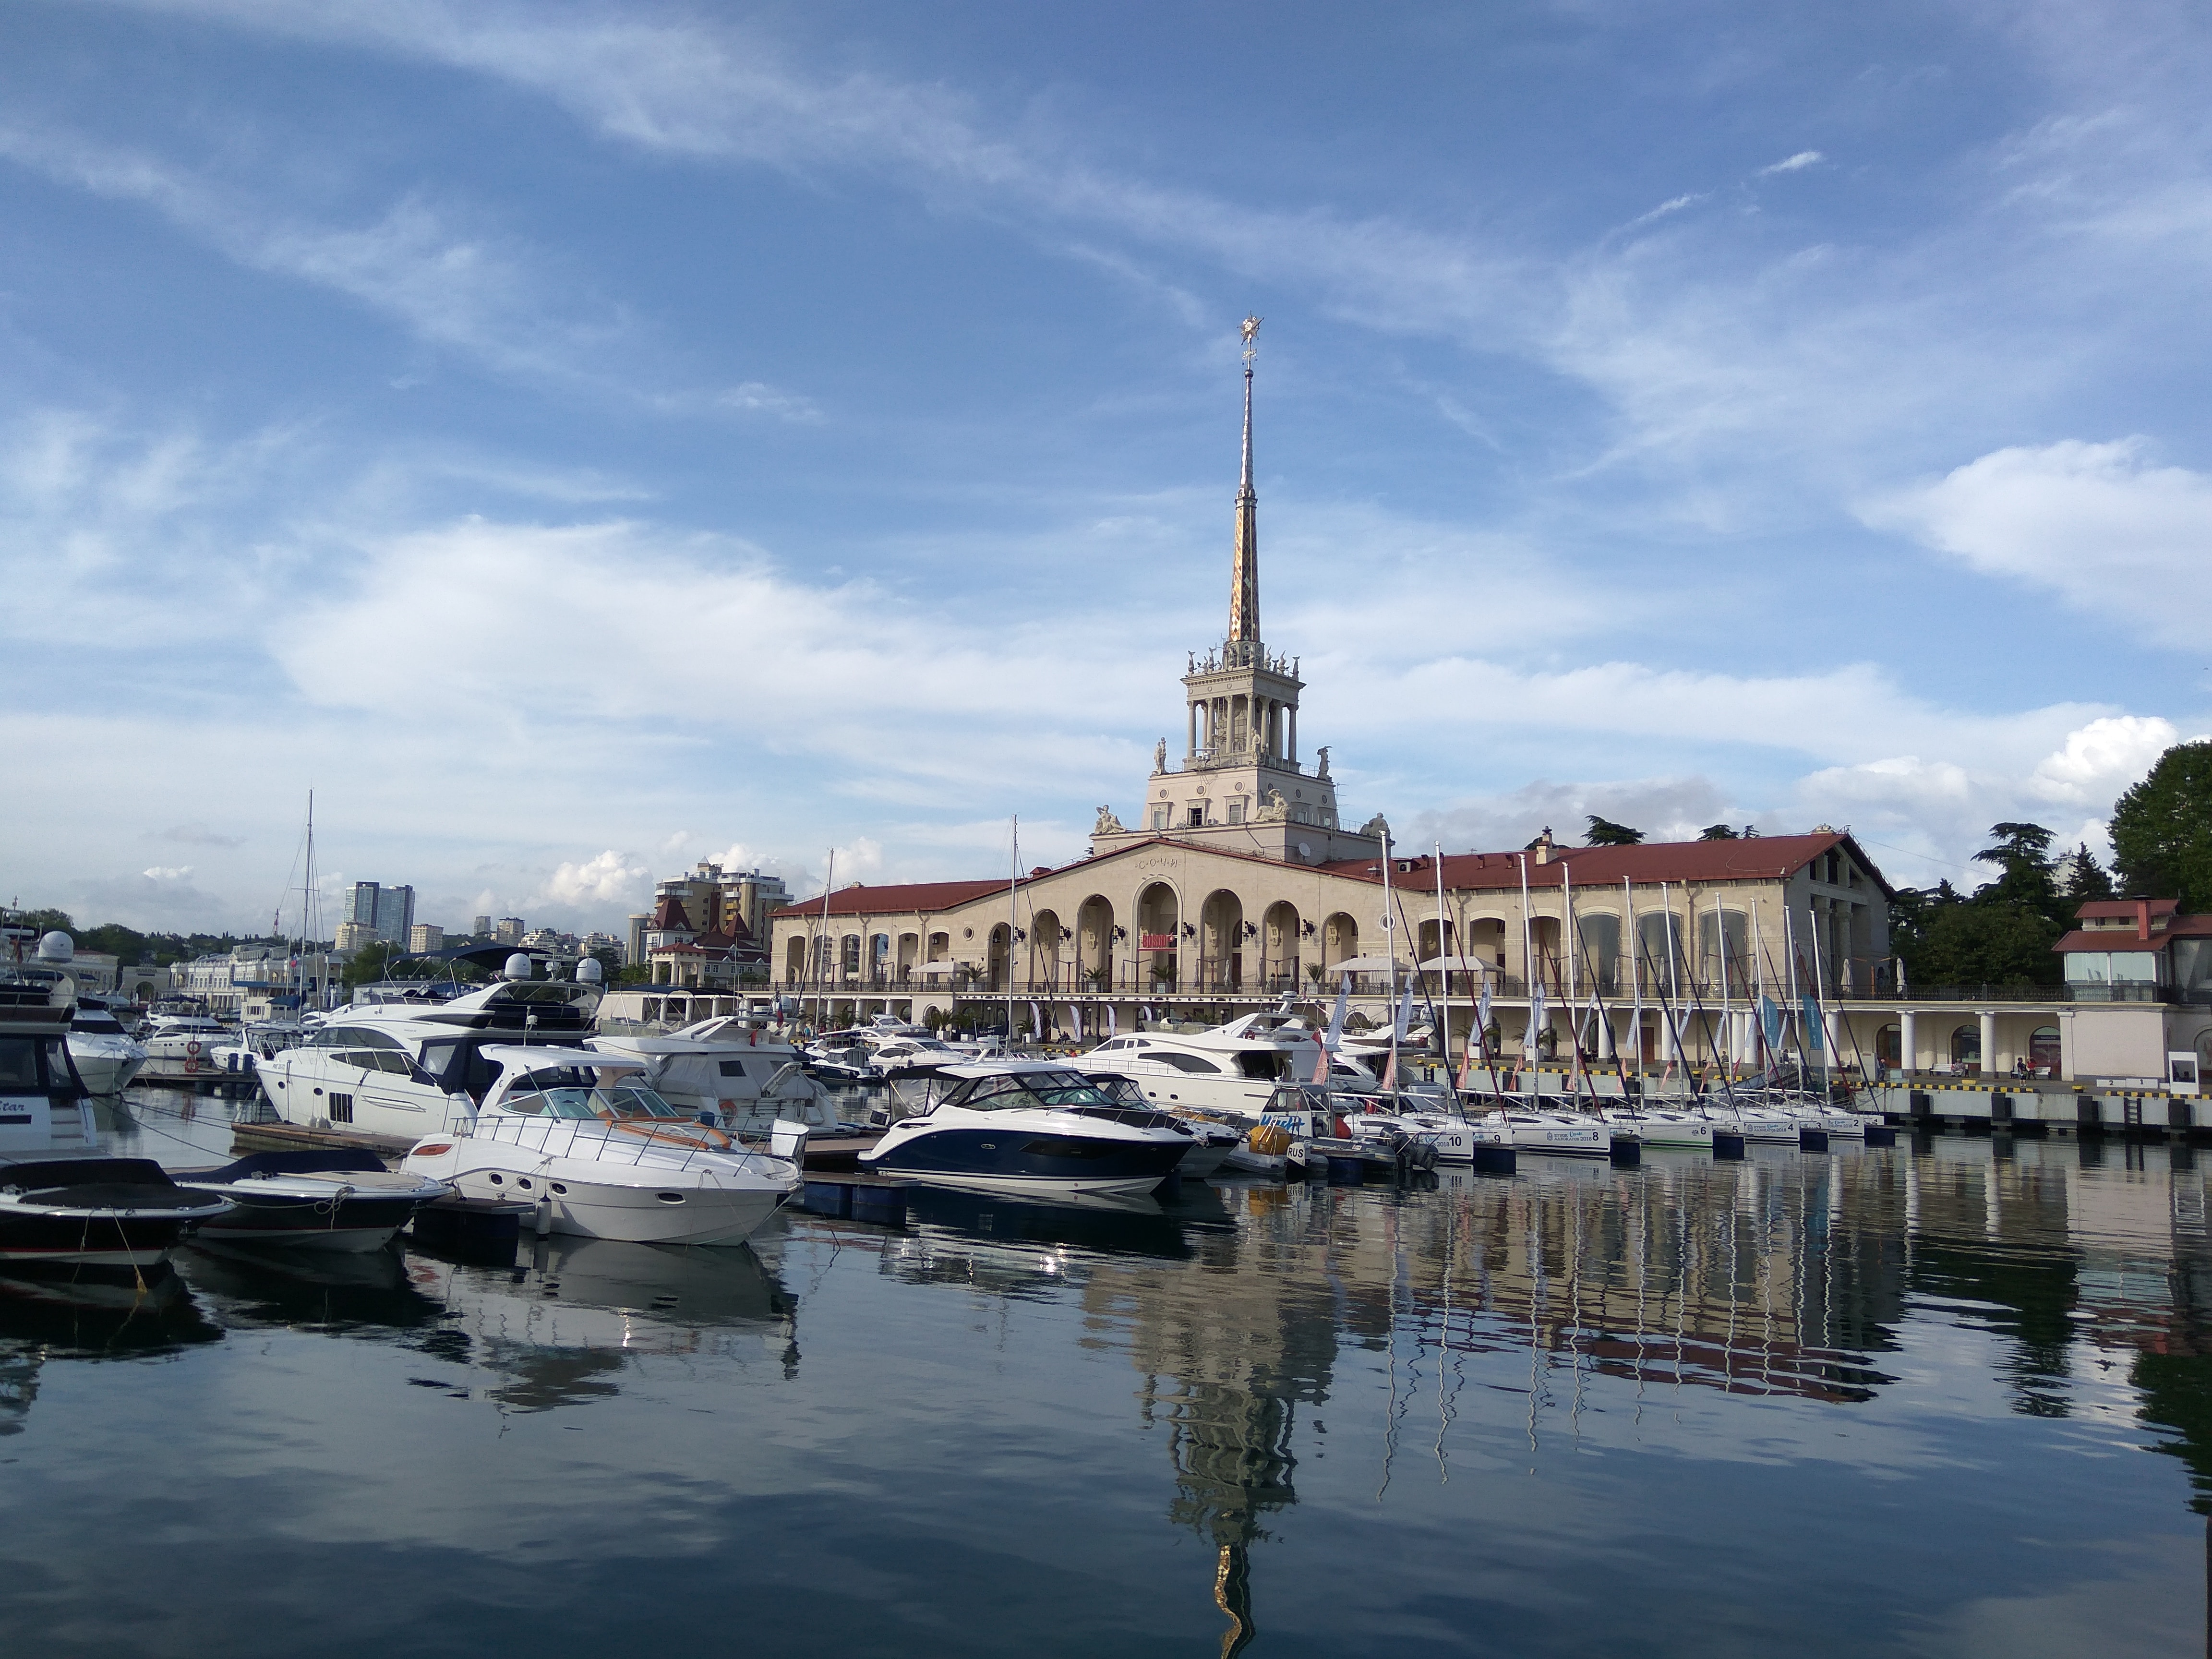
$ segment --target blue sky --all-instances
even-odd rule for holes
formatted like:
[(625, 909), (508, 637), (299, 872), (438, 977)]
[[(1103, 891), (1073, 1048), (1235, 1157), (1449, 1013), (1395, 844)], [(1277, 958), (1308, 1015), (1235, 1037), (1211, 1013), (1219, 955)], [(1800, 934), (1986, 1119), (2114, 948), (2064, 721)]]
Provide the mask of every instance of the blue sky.
[(1305, 664), (1304, 747), (1328, 744), (1347, 815), (1386, 812), (1402, 840), (1496, 848), (1599, 811), (1662, 836), (1723, 818), (1774, 831), (1849, 823), (1901, 884), (1963, 878), (1990, 823), (2025, 816), (2094, 842), (2112, 800), (2170, 742), (2212, 729), (2203, 630), (2212, 511), (2203, 278), (2212, 248), (2212, 22), (2187, 7), (1650, 5), (683, 7), (263, 0), (21, 4), (0, 26), (0, 498), (10, 791), (0, 895), (143, 926), (264, 927), (285, 885), (310, 787), (328, 877), (415, 883), (420, 915), (615, 925), (660, 876), (709, 855), (872, 882), (1002, 870), (1018, 812), (1024, 864), (1075, 856), (1098, 804), (1133, 812), (1154, 738), (1180, 732), (1182, 658), (1223, 630), (1238, 431), (1237, 319), (1263, 314), (1257, 423), (1265, 636)]

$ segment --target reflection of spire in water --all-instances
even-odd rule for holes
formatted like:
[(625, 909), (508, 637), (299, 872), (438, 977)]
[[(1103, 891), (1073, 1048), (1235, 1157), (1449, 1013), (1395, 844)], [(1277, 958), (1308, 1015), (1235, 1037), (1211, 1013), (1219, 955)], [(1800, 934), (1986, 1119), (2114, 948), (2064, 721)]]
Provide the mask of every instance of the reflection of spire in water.
[(1248, 1547), (1267, 1537), (1267, 1516), (1295, 1504), (1293, 1441), (1299, 1405), (1317, 1406), (1328, 1397), (1340, 1315), (1324, 1272), (1327, 1217), (1304, 1195), (1261, 1189), (1237, 1193), (1231, 1201), (1246, 1208), (1245, 1226), (1194, 1237), (1203, 1270), (1194, 1273), (1185, 1262), (1150, 1262), (1139, 1258), (1100, 1259), (1085, 1288), (1086, 1304), (1131, 1319), (1131, 1358), (1143, 1376), (1138, 1400), (1146, 1421), (1166, 1427), (1176, 1488), (1168, 1516), (1207, 1540), (1217, 1553), (1212, 1597), (1229, 1623), (1222, 1637), (1222, 1655), (1239, 1654), (1255, 1638)]

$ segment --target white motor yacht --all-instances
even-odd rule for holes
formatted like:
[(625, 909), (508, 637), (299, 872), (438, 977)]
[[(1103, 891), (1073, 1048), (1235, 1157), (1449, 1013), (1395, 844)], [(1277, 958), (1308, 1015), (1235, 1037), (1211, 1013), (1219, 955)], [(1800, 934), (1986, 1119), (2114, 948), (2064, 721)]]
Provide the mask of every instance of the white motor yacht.
[(1224, 1027), (1202, 1032), (1182, 1034), (1152, 1031), (1115, 1036), (1082, 1055), (1083, 1069), (1092, 1073), (1111, 1073), (1134, 1080), (1156, 1109), (1186, 1107), (1231, 1111), (1255, 1121), (1266, 1114), (1279, 1086), (1310, 1079), (1320, 1049), (1318, 1043), (1297, 1044), (1245, 1035), (1230, 1035)]
[[(499, 1073), (467, 1133), (441, 1133), (419, 1140), (404, 1160), (403, 1170), (445, 1182), (468, 1198), (518, 1201), (536, 1206), (546, 1231), (665, 1244), (730, 1245), (741, 1243), (768, 1219), (800, 1183), (799, 1161), (752, 1151), (665, 1101), (640, 1079), (647, 1066), (639, 1060), (578, 1048), (562, 1050), (508, 1043), (483, 1046), (477, 1057)], [(793, 1124), (789, 1144), (803, 1145), (804, 1131)]]
[(147, 1055), (136, 1080), (149, 1083), (194, 1085), (229, 1075), (245, 1075), (252, 1071), (251, 1051), (244, 1046), (240, 1034), (211, 1016), (198, 1013), (157, 1016), (142, 1042)]
[(307, 1127), (343, 1127), (416, 1139), (430, 1133), (465, 1132), (498, 1076), (498, 1065), (484, 1058), (487, 1045), (544, 1046), (564, 1051), (582, 1048), (599, 994), (596, 963), (586, 958), (575, 981), (531, 980), (529, 958), (518, 955), (508, 961), (506, 978), (443, 1002), (388, 1003), (336, 1010), (300, 1044), (258, 1064), (260, 1093), (283, 1121)]
[(1191, 1136), (1164, 1113), (1116, 1106), (1073, 1067), (1048, 1061), (977, 1060), (945, 1067), (939, 1075), (944, 1086), (924, 1109), (895, 1122), (860, 1159), (862, 1169), (902, 1181), (1008, 1194), (1139, 1195), (1150, 1192), (1176, 1169), (1191, 1148)]
[(129, 1034), (116, 1014), (102, 1005), (80, 1000), (71, 1014), (68, 1039), (70, 1056), (86, 1087), (95, 1096), (118, 1095), (135, 1079), (148, 1061), (149, 1051)]
[(805, 1123), (816, 1136), (835, 1133), (839, 1117), (826, 1090), (808, 1074), (798, 1048), (766, 1036), (740, 1016), (726, 1015), (702, 1020), (664, 1036), (601, 1034), (586, 1040), (586, 1048), (642, 1061), (647, 1068), (645, 1079), (664, 1099), (742, 1135), (765, 1137), (776, 1120)]

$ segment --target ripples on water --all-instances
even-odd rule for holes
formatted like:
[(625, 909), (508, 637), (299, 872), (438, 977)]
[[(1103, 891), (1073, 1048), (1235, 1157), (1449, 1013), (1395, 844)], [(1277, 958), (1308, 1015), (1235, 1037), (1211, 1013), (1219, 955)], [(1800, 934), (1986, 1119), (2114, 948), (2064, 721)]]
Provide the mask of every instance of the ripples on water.
[[(321, 1261), (194, 1249), (147, 1295), (0, 1280), (0, 1594), (12, 1648), (44, 1653), (601, 1653), (692, 1644), (744, 1651), (1097, 1653), (2166, 1654), (2203, 1650), (2212, 1434), (2204, 1177), (2185, 1152), (1942, 1139), (1917, 1149), (1713, 1162), (1656, 1154), (1638, 1171), (1528, 1162), (1513, 1180), (1447, 1175), (1426, 1190), (1196, 1187), (1176, 1202), (1047, 1206), (921, 1192), (902, 1231), (792, 1214), (743, 1251), (678, 1251), (558, 1238), (505, 1267), (402, 1253)], [(228, 1153), (227, 1108), (148, 1091), (114, 1124), (112, 1144), (180, 1165)]]

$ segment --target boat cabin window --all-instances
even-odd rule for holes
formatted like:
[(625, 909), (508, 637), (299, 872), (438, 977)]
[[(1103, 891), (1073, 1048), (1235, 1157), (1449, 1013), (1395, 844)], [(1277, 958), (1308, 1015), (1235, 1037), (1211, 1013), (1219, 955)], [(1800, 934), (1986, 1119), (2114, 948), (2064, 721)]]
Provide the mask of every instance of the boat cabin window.
[(333, 1026), (325, 1028), (314, 1033), (306, 1046), (320, 1048), (380, 1048), (398, 1049), (403, 1046), (397, 1038), (373, 1028)]
[(35, 1090), (46, 1087), (44, 1069), (41, 1065), (41, 1040), (33, 1036), (0, 1036), (0, 1089), (18, 1090)]
[(1249, 1079), (1268, 1080), (1279, 1079), (1285, 1074), (1286, 1057), (1279, 1054), (1265, 1054), (1247, 1052), (1237, 1055), (1242, 1075)]
[(1167, 1051), (1164, 1051), (1154, 1057), (1186, 1073), (1206, 1075), (1219, 1075), (1225, 1069), (1212, 1061), (1195, 1055)]

